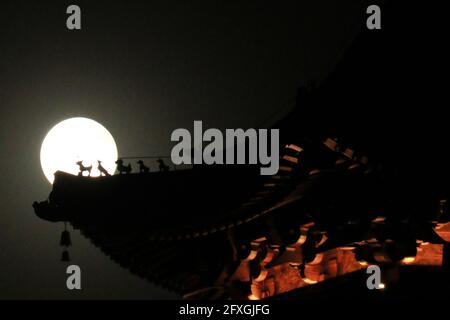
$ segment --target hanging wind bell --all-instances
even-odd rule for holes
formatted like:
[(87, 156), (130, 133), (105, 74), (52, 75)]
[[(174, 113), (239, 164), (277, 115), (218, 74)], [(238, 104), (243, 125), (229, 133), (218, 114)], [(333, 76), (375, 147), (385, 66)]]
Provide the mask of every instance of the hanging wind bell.
[(67, 232), (67, 224), (65, 221), (64, 226), (64, 230), (61, 234), (60, 242), (60, 246), (64, 247), (65, 249), (62, 253), (61, 261), (64, 262), (69, 262), (70, 260), (69, 251), (66, 249), (72, 245), (70, 234), (68, 230)]
[(64, 230), (61, 235), (60, 242), (60, 246), (67, 247), (71, 246), (72, 245), (69, 231), (65, 230)]
[(65, 227), (63, 232), (61, 234), (60, 242), (60, 246), (68, 247), (72, 245), (71, 239), (69, 231), (66, 230), (66, 224), (65, 222)]
[(69, 252), (66, 250), (65, 249), (62, 253), (61, 261), (64, 262), (69, 262), (70, 260)]

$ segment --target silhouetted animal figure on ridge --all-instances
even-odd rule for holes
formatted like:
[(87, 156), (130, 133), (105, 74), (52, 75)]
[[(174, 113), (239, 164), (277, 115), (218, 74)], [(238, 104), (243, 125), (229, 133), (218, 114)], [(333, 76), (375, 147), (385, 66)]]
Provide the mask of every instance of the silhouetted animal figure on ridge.
[(115, 162), (117, 165), (117, 170), (119, 173), (120, 174), (124, 173), (128, 174), (131, 173), (132, 167), (131, 169), (131, 164), (129, 164), (126, 166), (123, 165), (123, 160), (120, 159)]
[(88, 176), (90, 176), (92, 168), (92, 165), (87, 167), (85, 167), (82, 163), (82, 161), (79, 161), (75, 163), (79, 166), (79, 169), (80, 171), (78, 175), (81, 176), (84, 174), (82, 173), (86, 171), (88, 172)]
[(137, 161), (137, 163), (139, 166), (139, 172), (142, 173), (148, 173), (150, 171), (149, 167), (146, 166), (142, 160), (138, 160), (140, 161)]
[(101, 163), (103, 162), (99, 160), (97, 160), (98, 164), (98, 167), (97, 167), (100, 173), (100, 175), (109, 176), (110, 176), (110, 175), (107, 170), (103, 167)]
[(169, 171), (169, 166), (165, 164), (163, 160), (162, 159), (158, 159), (157, 161), (159, 164), (159, 168), (160, 172), (164, 172)]

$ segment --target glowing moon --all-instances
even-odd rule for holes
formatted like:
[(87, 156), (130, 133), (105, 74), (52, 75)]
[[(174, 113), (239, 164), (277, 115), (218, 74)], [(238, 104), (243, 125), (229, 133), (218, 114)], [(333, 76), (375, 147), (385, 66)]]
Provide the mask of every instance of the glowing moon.
[(40, 154), (40, 159), (43, 172), (50, 183), (53, 183), (54, 177), (54, 173), (59, 170), (73, 174), (79, 174), (79, 168), (76, 162), (81, 161), (84, 166), (92, 166), (91, 176), (100, 176), (97, 159), (101, 161), (103, 166), (110, 174), (114, 173), (116, 167), (115, 162), (118, 156), (118, 152), (116, 144), (113, 137), (106, 128), (96, 121), (86, 118), (78, 117), (68, 119), (61, 122), (54, 126), (47, 134), (42, 144)]

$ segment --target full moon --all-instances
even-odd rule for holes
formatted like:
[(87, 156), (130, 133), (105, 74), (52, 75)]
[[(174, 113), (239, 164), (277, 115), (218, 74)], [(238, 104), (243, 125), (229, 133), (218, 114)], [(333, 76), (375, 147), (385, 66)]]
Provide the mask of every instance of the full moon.
[[(81, 160), (83, 166), (87, 167), (92, 166), (91, 175), (95, 177), (100, 175), (97, 161), (101, 161), (101, 165), (112, 175), (115, 170), (115, 162), (118, 156), (118, 152), (116, 144), (113, 137), (106, 128), (96, 121), (87, 118), (78, 117), (65, 120), (54, 126), (47, 134), (42, 144), (40, 154), (40, 159), (43, 172), (48, 181), (52, 184), (54, 180), (54, 174), (57, 170), (73, 174), (79, 174), (79, 166), (75, 163)], [(83, 175), (87, 175), (86, 171)]]

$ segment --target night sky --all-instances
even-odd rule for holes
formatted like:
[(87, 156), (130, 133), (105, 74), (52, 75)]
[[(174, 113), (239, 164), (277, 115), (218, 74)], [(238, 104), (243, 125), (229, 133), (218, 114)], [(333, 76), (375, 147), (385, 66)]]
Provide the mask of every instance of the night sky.
[[(174, 129), (182, 127), (192, 128), (193, 120), (203, 120), (206, 126), (221, 128), (253, 127), (275, 113), (274, 120), (289, 112), (298, 86), (314, 81), (319, 83), (327, 77), (365, 23), (365, 8), (373, 1), (298, 1), (294, 4), (265, 4), (261, 1), (186, 2), (154, 1), (11, 1), (6, 0), (0, 4), (0, 150), (2, 171), (0, 178), (0, 298), (170, 298), (175, 296), (134, 276), (111, 261), (76, 231), (71, 232), (74, 245), (71, 249), (72, 262), (82, 268), (83, 290), (75, 292), (66, 289), (65, 265), (60, 262), (59, 236), (64, 226), (41, 220), (35, 216), (31, 204), (46, 199), (51, 189), (41, 170), (39, 156), (41, 144), (48, 130), (61, 120), (77, 116), (91, 118), (103, 124), (115, 138), (121, 156), (154, 155), (168, 155), (171, 149), (170, 134)], [(82, 12), (82, 31), (69, 31), (66, 27), (66, 7), (71, 4), (80, 5)]]

